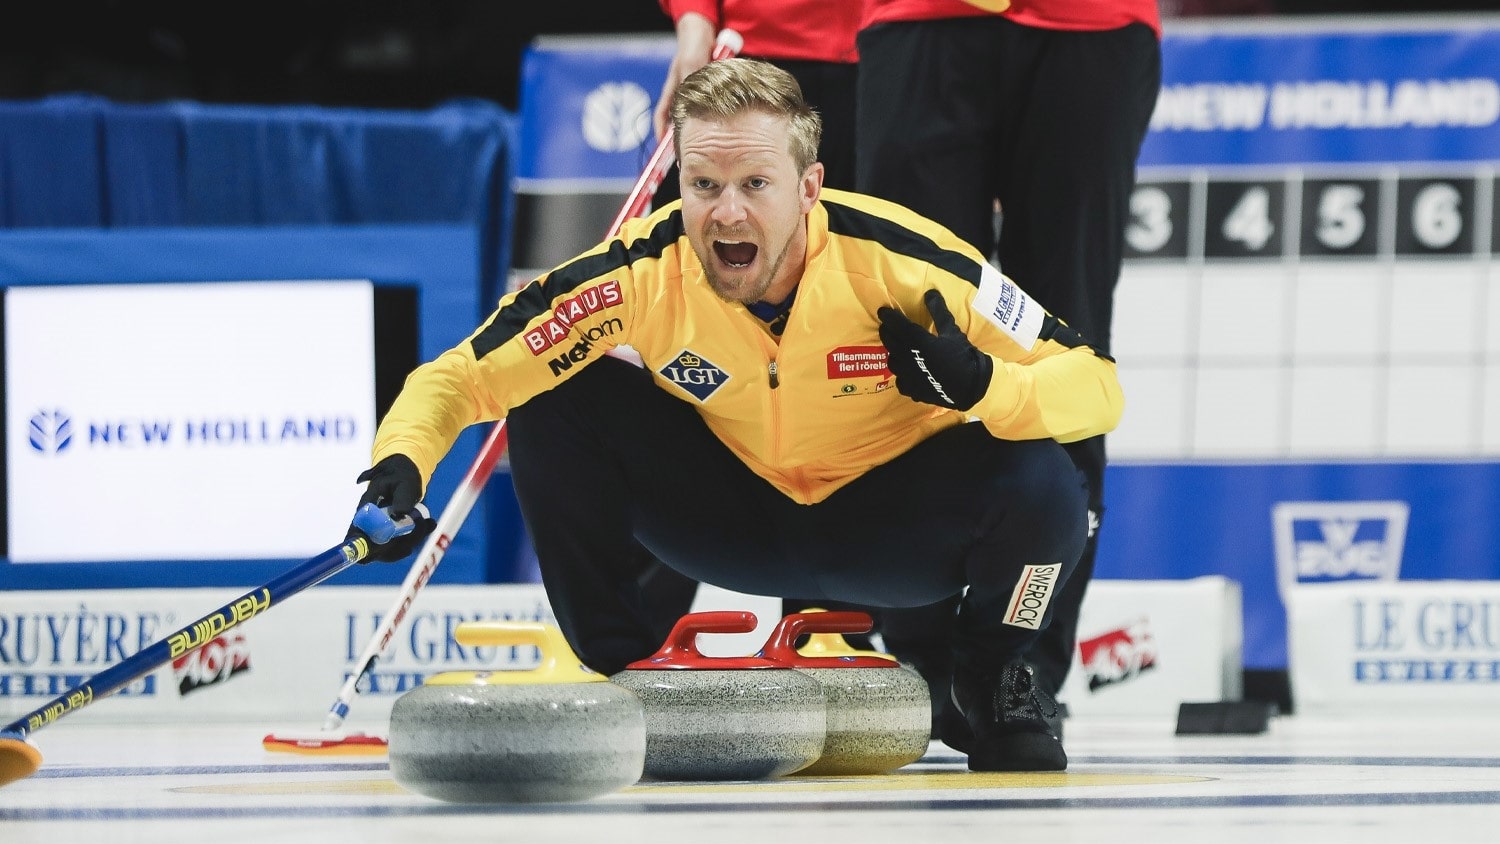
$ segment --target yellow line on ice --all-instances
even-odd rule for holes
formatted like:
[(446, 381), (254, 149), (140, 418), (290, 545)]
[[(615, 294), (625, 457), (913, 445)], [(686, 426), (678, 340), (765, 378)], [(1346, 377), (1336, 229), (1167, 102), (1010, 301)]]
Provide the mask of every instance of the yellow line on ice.
[[(1105, 773), (983, 773), (963, 771), (902, 771), (889, 774), (830, 778), (807, 778), (791, 777), (767, 781), (697, 782), (642, 782), (617, 793), (645, 796), (656, 795), (730, 794), (784, 792), (836, 792), (924, 790), (972, 790), (1120, 786), (1171, 785), (1212, 781), (1213, 777), (1157, 774)], [(410, 793), (391, 780), (383, 779), (251, 783), (177, 787), (169, 790), (178, 793), (240, 795), (338, 794), (405, 795)]]
[(987, 773), (963, 771), (899, 771), (890, 774), (827, 778), (803, 778), (794, 776), (770, 781), (713, 783), (644, 782), (625, 789), (623, 793), (656, 794), (696, 794), (756, 791), (803, 792), (844, 791), (949, 790), (1083, 787), (1176, 784), (1210, 781), (1211, 777), (1151, 774), (1105, 773)]

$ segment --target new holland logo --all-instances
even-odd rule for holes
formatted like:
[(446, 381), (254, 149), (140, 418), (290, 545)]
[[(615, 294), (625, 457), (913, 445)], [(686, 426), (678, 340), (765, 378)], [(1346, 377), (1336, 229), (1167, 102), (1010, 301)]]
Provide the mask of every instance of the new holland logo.
[(73, 437), (73, 428), (71, 418), (61, 410), (41, 410), (34, 414), (29, 421), (28, 440), (31, 447), (42, 454), (53, 454), (60, 453), (71, 445)]
[(584, 139), (590, 147), (601, 152), (611, 153), (635, 150), (651, 133), (651, 95), (633, 81), (602, 83), (585, 97), (580, 125)]
[(1313, 501), (1309, 502), (1279, 502), (1273, 509), (1278, 580), (1283, 596), (1298, 584), (1342, 581), (1395, 581), (1399, 575), (1410, 505), (1403, 501), (1365, 501), (1343, 502)]
[(658, 374), (687, 392), (701, 402), (706, 402), (710, 396), (729, 380), (729, 375), (711, 362), (691, 351), (684, 349), (670, 363), (658, 370)]

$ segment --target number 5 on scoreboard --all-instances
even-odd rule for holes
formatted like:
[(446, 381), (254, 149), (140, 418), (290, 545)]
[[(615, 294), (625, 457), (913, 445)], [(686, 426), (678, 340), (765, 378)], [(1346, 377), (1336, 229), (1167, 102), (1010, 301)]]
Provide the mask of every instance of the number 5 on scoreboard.
[(1306, 179), (1302, 185), (1300, 253), (1305, 256), (1371, 257), (1376, 256), (1379, 234), (1383, 229), (1383, 209), (1381, 183), (1376, 179), (1346, 179)]

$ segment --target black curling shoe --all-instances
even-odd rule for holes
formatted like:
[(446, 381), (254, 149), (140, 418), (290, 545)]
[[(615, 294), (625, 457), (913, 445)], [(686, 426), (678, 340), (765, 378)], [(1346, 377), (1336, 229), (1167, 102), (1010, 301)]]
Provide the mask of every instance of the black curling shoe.
[(968, 768), (974, 771), (1012, 772), (1059, 771), (1067, 769), (1067, 757), (1059, 738), (1048, 723), (1060, 719), (1060, 708), (1054, 698), (1036, 682), (1032, 668), (1019, 659), (1006, 664), (997, 674), (973, 674), (962, 670), (955, 672), (952, 688), (952, 702), (942, 735), (945, 744), (968, 754)]

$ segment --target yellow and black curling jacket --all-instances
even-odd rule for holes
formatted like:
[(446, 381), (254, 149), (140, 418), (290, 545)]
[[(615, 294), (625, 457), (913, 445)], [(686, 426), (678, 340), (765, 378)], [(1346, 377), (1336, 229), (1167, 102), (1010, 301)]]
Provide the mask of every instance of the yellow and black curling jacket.
[[(635, 348), (661, 388), (694, 406), (717, 436), (746, 464), (797, 502), (817, 503), (864, 472), (893, 458), (938, 431), (976, 417), (998, 438), (1076, 440), (1108, 432), (1117, 424), (1124, 405), (1113, 362), (1040, 306), (954, 234), (902, 207), (863, 195), (825, 189), (809, 216), (806, 268), (779, 342), (746, 307), (720, 299), (710, 287), (685, 233), (678, 202), (624, 225), (619, 235), (505, 297), (488, 320), (464, 342), (414, 371), (377, 432), (373, 458), (402, 452), (417, 464), (425, 482), (465, 426), (504, 417), (511, 408), (560, 383), (619, 344)], [(989, 390), (967, 413), (919, 403), (899, 394), (885, 364), (876, 310), (889, 304), (924, 326), (933, 324), (922, 297), (928, 289), (940, 290), (959, 326), (995, 363)], [(600, 408), (601, 414), (630, 413), (630, 407)]]

